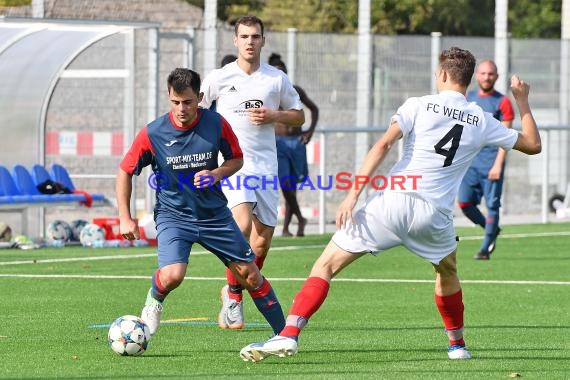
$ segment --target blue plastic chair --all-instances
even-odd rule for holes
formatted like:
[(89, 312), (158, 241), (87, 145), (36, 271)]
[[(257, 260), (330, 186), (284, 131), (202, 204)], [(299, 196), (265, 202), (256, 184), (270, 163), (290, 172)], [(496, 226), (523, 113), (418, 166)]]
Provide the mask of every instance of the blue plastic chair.
[[(59, 164), (55, 163), (51, 165), (51, 172), (53, 180), (61, 183), (73, 192), (77, 189), (74, 185), (66, 168)], [(106, 201), (105, 194), (99, 194), (89, 193), (90, 197), (91, 197), (92, 201), (101, 202)]]
[(61, 165), (55, 163), (51, 165), (51, 173), (53, 181), (59, 182), (69, 189), (69, 190), (74, 191), (75, 187), (73, 183), (67, 170)]
[(25, 167), (21, 165), (15, 165), (12, 170), (12, 174), (16, 184), (19, 189), (21, 194), (28, 195), (40, 195), (41, 193), (37, 188), (35, 184), (31, 175)]
[(37, 164), (35, 164), (32, 168), (32, 177), (36, 186), (48, 180), (52, 180), (51, 176), (45, 167), (41, 165)]
[(14, 179), (6, 167), (0, 165), (0, 185), (2, 196), (1, 203), (20, 203), (33, 202), (32, 197), (28, 195), (23, 195), (20, 191)]

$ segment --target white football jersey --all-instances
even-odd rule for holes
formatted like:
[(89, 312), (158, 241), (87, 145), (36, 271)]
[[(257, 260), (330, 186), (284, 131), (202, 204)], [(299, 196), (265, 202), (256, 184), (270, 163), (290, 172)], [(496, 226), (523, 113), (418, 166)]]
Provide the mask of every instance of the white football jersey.
[(302, 110), (302, 106), (299, 96), (286, 74), (280, 70), (262, 62), (259, 69), (250, 75), (246, 73), (238, 66), (237, 62), (233, 62), (220, 69), (214, 70), (206, 76), (202, 84), (203, 99), (200, 105), (205, 108), (209, 108), (214, 100), (216, 103), (216, 110), (228, 121), (237, 137), (244, 156), (244, 165), (239, 173), (261, 175), (277, 175), (277, 159), (274, 124), (254, 125), (250, 123), (247, 110), (251, 108), (290, 109)]
[(387, 186), (386, 191), (412, 191), (429, 201), (437, 208), (447, 213), (453, 212), (455, 198), (462, 179), (473, 159), (483, 146), (498, 146), (508, 150), (512, 148), (516, 142), (518, 135), (517, 131), (505, 128), (502, 123), (494, 118), (492, 114), (485, 112), (475, 102), (468, 102), (463, 94), (453, 91), (443, 91), (438, 94), (409, 98), (397, 111), (392, 119), (398, 122), (403, 134), (403, 154), (401, 160), (393, 166), (388, 177), (392, 181), (406, 179), (403, 185)]

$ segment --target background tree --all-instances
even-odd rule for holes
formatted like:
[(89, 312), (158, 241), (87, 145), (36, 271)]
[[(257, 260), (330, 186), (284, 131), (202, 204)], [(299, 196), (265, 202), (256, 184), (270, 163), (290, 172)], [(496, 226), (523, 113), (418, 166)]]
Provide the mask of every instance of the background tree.
[(562, 0), (543, 0), (539, 1), (533, 0), (518, 0), (509, 2), (509, 27), (514, 38), (561, 38), (561, 22)]
[[(371, 28), (373, 33), (391, 35), (404, 35), (408, 34), (423, 35), (438, 31), (445, 35), (462, 36), (494, 36), (494, 24), (495, 0), (371, 0)], [(358, 0), (218, 0), (218, 17), (231, 24), (240, 16), (246, 14), (255, 14), (263, 19), (270, 31), (284, 31), (293, 26), (302, 32), (345, 33), (354, 33), (358, 26)], [(560, 38), (560, 29), (562, 0), (510, 0), (509, 5), (509, 28), (514, 38)], [(190, 3), (203, 8), (205, 0), (185, 0)]]

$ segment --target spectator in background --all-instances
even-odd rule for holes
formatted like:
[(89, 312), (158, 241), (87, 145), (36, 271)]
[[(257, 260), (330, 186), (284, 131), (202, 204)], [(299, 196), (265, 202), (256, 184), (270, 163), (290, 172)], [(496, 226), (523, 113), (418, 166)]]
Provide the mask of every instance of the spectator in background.
[[(484, 238), (478, 253), (473, 257), (478, 260), (490, 260), (490, 254), (495, 250), (497, 238), (500, 232), (499, 219), (502, 191), (504, 179), (505, 161), (507, 152), (502, 148), (495, 146), (487, 146), (480, 151), (473, 161), (463, 179), (458, 192), (458, 204), (464, 215), (474, 223), (481, 226), (485, 230)], [(475, 75), (479, 88), (467, 93), (467, 100), (475, 102), (485, 111), (490, 113), (507, 128), (511, 128), (514, 117), (514, 110), (509, 98), (494, 89), (495, 84), (498, 78), (497, 65), (491, 60), (484, 60), (478, 64)], [(484, 216), (478, 207), (483, 197), (487, 210), (487, 217)]]
[[(303, 216), (297, 198), (296, 184), (302, 181), (308, 174), (308, 167), (306, 147), (312, 137), (318, 121), (319, 115), (319, 110), (315, 103), (308, 97), (306, 93), (300, 86), (295, 85), (293, 86), (299, 95), (301, 102), (310, 110), (311, 116), (311, 123), (309, 129), (305, 131), (297, 127), (292, 127), (282, 123), (275, 123), (276, 143), (279, 169), (278, 170), (281, 188), (285, 201), (285, 213), (282, 236), (294, 236), (289, 230), (289, 226), (293, 215), (297, 218), (298, 226), (296, 236), (300, 237), (304, 235), (304, 231), (307, 221)], [(287, 73), (287, 69), (279, 54), (272, 53), (269, 58), (268, 63), (273, 66)]]
[(234, 62), (236, 59), (237, 61), (237, 56), (232, 54), (227, 54), (222, 58), (220, 67), (222, 67), (229, 63)]

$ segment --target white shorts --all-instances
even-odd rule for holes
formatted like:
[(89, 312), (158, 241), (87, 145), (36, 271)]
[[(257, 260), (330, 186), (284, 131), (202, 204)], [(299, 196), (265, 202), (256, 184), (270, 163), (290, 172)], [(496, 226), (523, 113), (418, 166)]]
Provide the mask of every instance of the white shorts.
[(448, 215), (434, 208), (432, 204), (413, 193), (377, 192), (369, 197), (362, 208), (353, 213), (354, 224), (349, 225), (335, 233), (332, 239), (340, 248), (352, 253), (370, 252), (374, 254), (402, 244), (416, 255), (436, 265), (457, 248), (457, 244), (452, 215)]
[[(230, 209), (242, 203), (253, 203), (253, 214), (258, 218), (261, 223), (270, 227), (274, 227), (277, 225), (279, 200), (279, 187), (278, 183), (269, 183), (262, 181), (261, 176), (246, 175), (239, 172), (227, 179), (228, 184), (222, 186), (222, 190), (228, 201), (228, 206)], [(247, 185), (243, 184), (247, 176)]]

